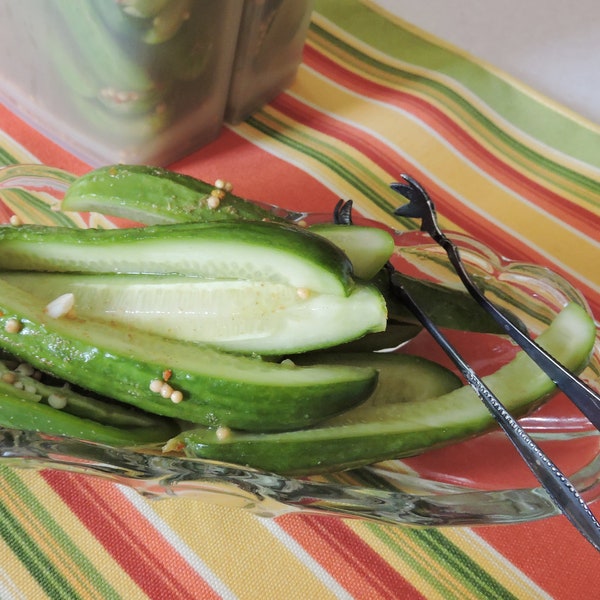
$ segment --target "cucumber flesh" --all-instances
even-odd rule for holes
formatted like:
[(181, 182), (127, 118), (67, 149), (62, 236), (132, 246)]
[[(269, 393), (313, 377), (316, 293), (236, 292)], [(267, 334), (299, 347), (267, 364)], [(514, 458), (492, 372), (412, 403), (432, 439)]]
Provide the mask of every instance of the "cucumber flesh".
[[(369, 407), (406, 402), (417, 402), (442, 395), (463, 386), (461, 378), (452, 371), (433, 361), (417, 356), (392, 352), (354, 352), (340, 353), (316, 352), (314, 353), (295, 357), (294, 362), (302, 366), (320, 364), (372, 367), (376, 369), (379, 375), (377, 387), (369, 399), (353, 410), (360, 410)], [(351, 410), (345, 415), (351, 419)]]
[(320, 294), (299, 295), (297, 289), (283, 284), (234, 280), (204, 280), (192, 277), (128, 275), (85, 275), (54, 273), (4, 272), (2, 276), (4, 280), (36, 296), (46, 304), (65, 293), (73, 293), (75, 301), (74, 311), (77, 316), (119, 323), (175, 339), (212, 344), (226, 350), (267, 355), (303, 352), (332, 346), (356, 339), (368, 333), (383, 331), (386, 326), (387, 307), (376, 287), (357, 284), (348, 296)]
[[(339, 413), (363, 401), (373, 392), (378, 375), (374, 369), (328, 365), (311, 367), (296, 367), (223, 352), (210, 347), (173, 340), (131, 328), (66, 316), (51, 319), (45, 311), (45, 304), (33, 295), (0, 280), (0, 348), (40, 370), (84, 388), (153, 413), (206, 425), (225, 425), (247, 430), (273, 431), (305, 427)], [(183, 395), (183, 401), (175, 403), (149, 388), (152, 381), (163, 378), (166, 371), (170, 372), (169, 384)]]
[[(494, 427), (495, 421), (469, 385), (440, 396), (415, 402), (405, 402), (372, 407), (359, 407), (310, 429), (280, 434), (246, 434), (233, 431), (227, 438), (218, 439), (211, 428), (193, 430), (182, 433), (167, 444), (166, 450), (183, 449), (187, 455), (247, 465), (269, 471), (299, 475), (347, 469), (379, 461), (415, 455), (429, 449), (478, 435)], [(520, 416), (531, 410), (556, 390), (554, 384), (524, 352), (519, 352), (512, 361), (484, 379), (486, 383), (514, 416)], [(566, 367), (576, 372), (586, 365), (596, 339), (596, 326), (585, 310), (577, 304), (569, 304), (538, 338), (537, 342)]]
[(298, 227), (265, 222), (244, 221), (162, 225), (139, 228), (100, 230), (28, 225), (0, 227), (0, 269), (59, 272), (102, 273), (174, 274), (214, 279), (242, 279), (280, 283), (302, 289), (327, 294), (348, 295), (353, 286), (352, 265), (344, 253), (328, 240)]
[(385, 265), (394, 251), (395, 245), (394, 239), (389, 232), (377, 227), (353, 225), (323, 224), (310, 225), (310, 231), (326, 238), (344, 251), (352, 263), (354, 275), (360, 279), (369, 280), (374, 277)]

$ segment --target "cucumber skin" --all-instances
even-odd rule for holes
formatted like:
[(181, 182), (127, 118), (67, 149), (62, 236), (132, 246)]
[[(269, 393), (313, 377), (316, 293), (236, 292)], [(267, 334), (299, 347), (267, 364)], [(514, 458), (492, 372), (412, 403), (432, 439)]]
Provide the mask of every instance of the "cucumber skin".
[[(262, 269), (267, 268), (281, 256), (294, 262), (295, 269), (288, 267), (283, 283), (319, 292), (348, 295), (354, 284), (351, 263), (343, 251), (322, 237), (292, 225), (252, 221), (236, 222), (219, 221), (215, 222), (163, 225), (117, 229), (84, 229), (40, 225), (0, 226), (0, 269), (56, 272), (172, 274), (217, 278), (238, 278), (259, 279), (265, 273), (240, 273), (240, 264), (256, 261), (252, 251), (260, 252)], [(205, 258), (212, 250), (242, 257), (229, 264), (211, 262)], [(300, 266), (309, 265), (311, 277), (318, 272), (320, 279), (319, 284), (304, 280)]]
[[(505, 335), (505, 331), (466, 291), (454, 289), (430, 281), (422, 280), (395, 271), (394, 277), (404, 287), (438, 327), (477, 333), (488, 333)], [(382, 270), (369, 282), (377, 287), (384, 297), (388, 307), (389, 319), (397, 322), (420, 326), (420, 323), (413, 314), (397, 297), (391, 290), (389, 274), (386, 270)], [(512, 322), (523, 331), (527, 331), (525, 325), (510, 311), (501, 309)]]
[[(174, 341), (130, 329), (114, 327), (93, 321), (67, 318), (51, 319), (44, 314), (44, 306), (38, 299), (0, 280), (0, 348), (42, 371), (103, 395), (138, 407), (149, 412), (205, 425), (225, 425), (251, 431), (274, 431), (306, 427), (346, 410), (363, 401), (371, 394), (377, 383), (377, 372), (371, 369), (332, 367), (289, 367), (217, 351), (211, 348)], [(183, 402), (176, 404), (149, 390), (150, 381), (161, 377), (166, 368), (173, 371), (169, 383), (184, 394)], [(7, 320), (17, 318), (22, 328), (17, 334), (6, 330)]]
[[(419, 402), (401, 403), (372, 408), (359, 407), (310, 429), (276, 435), (233, 432), (224, 440), (218, 440), (213, 429), (186, 430), (167, 444), (165, 450), (182, 450), (189, 456), (247, 465), (258, 469), (290, 475), (307, 475), (359, 467), (379, 461), (409, 457), (430, 449), (479, 435), (495, 427), (496, 422), (469, 385), (447, 394)], [(484, 379), (492, 390), (498, 390), (499, 398), (514, 417), (522, 416), (535, 408), (556, 390), (554, 384), (522, 350), (512, 361)], [(547, 330), (537, 338), (537, 342), (575, 373), (586, 366), (596, 338), (594, 322), (580, 305), (570, 304), (556, 318)], [(571, 346), (562, 357), (561, 346), (566, 342)], [(575, 335), (571, 328), (574, 321), (578, 330)]]
[(179, 428), (172, 422), (165, 420), (157, 422), (154, 426), (123, 428), (101, 423), (58, 410), (47, 405), (36, 403), (13, 394), (0, 392), (0, 426), (15, 429), (41, 432), (48, 435), (67, 436), (114, 446), (125, 447), (145, 446), (162, 443), (177, 432)]
[[(371, 367), (376, 368), (379, 374), (377, 387), (372, 395), (363, 403), (351, 411), (361, 411), (368, 407), (407, 402), (418, 402), (442, 395), (462, 387), (463, 382), (458, 375), (440, 364), (419, 356), (389, 352), (336, 352), (322, 351), (294, 357), (295, 363), (301, 366), (320, 364)], [(351, 412), (345, 414), (351, 419)]]
[(61, 205), (63, 211), (93, 211), (131, 219), (147, 225), (214, 221), (219, 220), (264, 220), (286, 222), (268, 209), (226, 191), (217, 208), (210, 208), (207, 202), (215, 186), (190, 176), (154, 166), (117, 164), (101, 167), (82, 175), (73, 182), (66, 192)]

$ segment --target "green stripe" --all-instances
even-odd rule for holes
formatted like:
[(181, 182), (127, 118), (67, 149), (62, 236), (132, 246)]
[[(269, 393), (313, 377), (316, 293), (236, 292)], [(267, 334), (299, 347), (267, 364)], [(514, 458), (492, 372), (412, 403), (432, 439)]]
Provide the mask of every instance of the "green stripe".
[[(333, 145), (325, 143), (306, 134), (296, 131), (296, 135), (305, 141), (300, 141), (285, 134), (286, 125), (268, 113), (268, 120), (276, 122), (277, 128), (271, 126), (261, 120), (267, 115), (264, 109), (246, 120), (245, 124), (283, 145), (314, 159), (337, 175), (352, 186), (362, 197), (357, 200), (362, 204), (363, 198), (368, 199), (371, 203), (393, 216), (393, 211), (401, 202), (394, 205), (385, 199), (384, 194), (392, 194), (387, 185), (374, 178), (373, 174), (358, 161), (343, 153)], [(402, 228), (408, 230), (418, 229), (419, 225), (412, 219), (394, 217)], [(342, 157), (342, 162), (350, 163), (353, 168), (352, 172), (340, 164), (336, 157)]]
[(315, 11), (363, 42), (393, 58), (447, 75), (476, 94), (505, 119), (534, 138), (573, 157), (595, 166), (600, 166), (600, 156), (598, 152), (600, 136), (597, 131), (529, 95), (523, 90), (476, 63), (446, 47), (442, 47), (403, 28), (369, 9), (357, 0), (315, 0)]
[(4, 201), (6, 205), (17, 211), (29, 221), (36, 223), (42, 223), (72, 227), (76, 227), (76, 224), (67, 214), (60, 211), (53, 210), (46, 202), (36, 195), (21, 189), (13, 189), (9, 188), (0, 190), (0, 200)]
[(16, 164), (20, 162), (4, 148), (0, 146), (0, 166), (6, 166)]
[[(408, 551), (388, 533), (389, 529), (373, 524), (366, 524), (370, 531), (391, 549), (397, 555), (402, 557), (432, 588), (437, 590), (445, 599), (463, 600), (464, 595), (458, 595), (451, 581), (460, 581), (461, 585), (470, 590), (474, 597), (489, 600), (518, 600), (514, 595), (437, 529), (409, 529), (402, 533), (410, 537), (412, 541), (422, 548), (419, 558), (415, 558), (413, 553)], [(442, 582), (426, 561), (421, 560), (421, 556), (427, 556), (437, 565), (437, 569), (443, 568), (449, 575), (450, 583)]]
[[(47, 535), (52, 538), (54, 547), (60, 547), (70, 559), (69, 565), (61, 565), (65, 569), (69, 569), (70, 574), (82, 583), (82, 587), (88, 587), (91, 593), (86, 596), (90, 598), (92, 590), (96, 596), (103, 598), (120, 598), (116, 592), (59, 526), (50, 514), (12, 469), (1, 467), (0, 474), (3, 490), (1, 494), (5, 495), (9, 492), (18, 498), (19, 503), (29, 511), (31, 520), (43, 525)], [(10, 511), (5, 504), (0, 501), (0, 535), (36, 581), (51, 598), (79, 599), (79, 595), (55, 565), (52, 558), (42, 552), (29, 537), (17, 518)]]
[[(351, 55), (365, 66), (364, 71), (384, 73), (395, 80), (397, 86), (407, 82), (407, 89), (413, 87), (410, 82), (418, 82), (421, 88), (429, 88), (431, 96), (437, 100), (445, 98), (448, 114), (463, 112), (468, 114), (478, 125), (477, 130), (480, 135), (485, 134), (488, 144), (495, 149), (497, 155), (507, 154), (503, 148), (510, 147), (516, 154), (521, 156), (522, 167), (542, 177), (546, 177), (553, 172), (568, 183), (563, 186), (559, 180), (555, 183), (557, 187), (576, 195), (582, 200), (593, 206), (600, 206), (600, 182), (588, 177), (554, 161), (514, 138), (477, 109), (457, 92), (437, 81), (412, 72), (382, 63), (340, 40), (314, 23), (311, 26), (314, 33), (340, 51), (340, 57), (343, 61), (344, 54)], [(578, 193), (578, 189), (571, 189), (572, 185), (589, 191), (585, 194)], [(596, 144), (600, 143), (600, 136), (595, 140)], [(314, 37), (310, 40), (315, 43)]]
[[(436, 80), (402, 69), (385, 64), (349, 45), (313, 23), (311, 27), (313, 32), (341, 52), (340, 56), (343, 60), (344, 54), (351, 55), (365, 66), (364, 71), (383, 73), (392, 78), (398, 86), (406, 82), (406, 89), (413, 87), (410, 82), (418, 82), (420, 89), (429, 88), (431, 97), (437, 100), (444, 97), (448, 114), (463, 112), (468, 114), (478, 124), (477, 131), (481, 134), (485, 134), (487, 142), (495, 149), (497, 155), (507, 155), (503, 148), (510, 147), (518, 155), (522, 157), (523, 168), (542, 176), (554, 173), (573, 185), (586, 189), (590, 193), (583, 195), (579, 194), (568, 185), (566, 186), (556, 182), (557, 187), (576, 195), (593, 206), (600, 206), (600, 182), (588, 177), (552, 160), (514, 138), (455, 91)], [(600, 142), (599, 137), (595, 143)]]
[(0, 503), (0, 533), (10, 548), (20, 559), (31, 574), (50, 598), (71, 598), (75, 599), (79, 597), (64, 578), (56, 570), (49, 559), (39, 551), (13, 516), (4, 506)]

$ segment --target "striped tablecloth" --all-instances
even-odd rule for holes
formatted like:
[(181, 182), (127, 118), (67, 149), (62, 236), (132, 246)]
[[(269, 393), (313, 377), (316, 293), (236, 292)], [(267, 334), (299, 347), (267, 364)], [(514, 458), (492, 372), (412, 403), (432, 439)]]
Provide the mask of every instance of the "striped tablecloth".
[[(338, 198), (352, 198), (363, 213), (391, 224), (390, 210), (399, 201), (387, 187), (402, 172), (410, 173), (432, 193), (444, 227), (474, 235), (505, 256), (552, 267), (585, 293), (595, 314), (600, 314), (600, 129), (488, 66), (356, 0), (318, 0), (302, 64), (295, 85), (242, 124), (225, 128), (219, 139), (171, 167), (209, 181), (221, 177), (234, 182), (238, 194), (305, 210), (332, 206)], [(525, 524), (474, 528), (407, 529), (352, 520), (296, 515), (264, 520), (242, 511), (182, 498), (151, 502), (129, 490), (105, 481), (59, 472), (37, 472), (1, 467), (0, 472), (0, 598), (156, 598), (399, 599), (538, 598), (583, 599), (597, 597), (600, 581), (598, 555), (561, 516)], [(90, 169), (3, 108), (0, 113), (1, 163), (39, 162), (81, 173)]]

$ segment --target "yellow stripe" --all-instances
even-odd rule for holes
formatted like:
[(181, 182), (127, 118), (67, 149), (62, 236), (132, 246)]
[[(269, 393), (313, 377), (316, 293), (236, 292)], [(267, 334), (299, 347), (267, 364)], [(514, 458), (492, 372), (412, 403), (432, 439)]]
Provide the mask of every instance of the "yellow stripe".
[[(410, 535), (405, 535), (400, 528), (392, 527), (385, 527), (386, 533), (396, 541), (403, 549), (403, 554), (396, 554), (394, 550), (374, 533), (373, 529), (366, 524), (359, 521), (348, 521), (349, 527), (378, 554), (381, 556), (422, 594), (429, 600), (450, 600), (448, 594), (450, 590), (455, 594), (454, 598), (462, 600), (481, 600), (472, 595), (472, 591), (465, 587), (460, 579), (453, 576), (428, 554), (424, 554), (422, 546), (416, 543)], [(428, 578), (422, 576), (420, 570), (415, 567), (415, 563), (428, 573)]]
[(36, 513), (23, 503), (21, 499), (10, 486), (4, 486), (3, 495), (4, 503), (18, 521), (28, 536), (53, 565), (57, 572), (64, 577), (78, 594), (91, 598), (96, 597), (93, 593), (93, 589), (80, 577), (80, 573), (72, 567), (70, 557), (56, 541), (47, 528), (47, 524), (39, 521)]
[[(393, 227), (399, 227), (397, 220), (388, 212), (374, 205), (368, 205), (354, 186), (341, 175), (330, 169), (316, 158), (307, 155), (259, 132), (245, 122), (235, 127), (236, 132), (253, 143), (293, 164), (298, 165), (317, 180), (325, 182), (328, 188), (341, 198), (356, 200), (358, 209), (364, 216), (374, 219)], [(356, 173), (357, 168), (350, 159), (355, 160), (362, 169), (360, 178), (381, 196), (389, 198), (391, 206), (393, 201), (398, 202), (398, 196), (387, 187), (391, 176), (352, 147), (346, 146), (342, 148), (343, 152), (339, 152), (340, 144), (335, 140), (317, 131), (300, 127), (293, 121), (272, 108), (268, 111), (260, 115), (260, 120), (270, 127), (283, 131), (284, 135), (295, 141), (315, 147), (318, 146), (325, 151), (336, 152), (335, 162), (345, 170)], [(328, 207), (322, 206), (323, 211), (333, 210), (334, 206)]]
[(309, 597), (324, 600), (335, 597), (329, 589), (278, 539), (257, 521), (256, 517), (244, 511), (229, 507), (200, 504), (195, 500), (181, 498), (173, 501), (167, 500), (153, 505), (154, 511), (170, 525), (187, 545), (202, 558), (205, 563), (232, 592), (240, 597), (247, 597), (250, 581), (254, 598), (285, 598), (289, 600), (304, 600)]
[[(464, 204), (469, 204), (497, 226), (530, 243), (549, 256), (560, 257), (565, 267), (590, 283), (598, 281), (597, 266), (600, 261), (600, 243), (583, 237), (579, 232), (570, 230), (536, 207), (529, 204), (475, 168), (426, 127), (401, 111), (378, 105), (368, 112), (352, 93), (333, 85), (327, 80), (306, 69), (301, 71), (301, 80), (293, 91), (300, 94), (306, 102), (329, 114), (337, 114), (375, 134), (401, 153), (408, 148), (412, 159)], [(352, 155), (359, 154), (343, 144), (328, 137), (327, 143)], [(374, 171), (374, 177), (381, 178), (381, 169)], [(312, 137), (317, 140), (323, 137), (316, 131)], [(312, 167), (322, 173), (323, 167), (316, 164)], [(457, 229), (456, 224), (452, 223), (450, 228)], [(518, 214), (519, 220), (513, 217)]]
[[(401, 528), (393, 527), (386, 528), (386, 534), (408, 554), (407, 558), (397, 554), (382, 540), (374, 532), (373, 528), (367, 524), (350, 520), (349, 525), (357, 535), (383, 557), (422, 593), (429, 600), (448, 600), (450, 592), (456, 598), (462, 600), (479, 600), (479, 594), (464, 586), (460, 579), (444, 568), (443, 562), (432, 561), (428, 555), (424, 554), (422, 546), (414, 542)], [(522, 572), (496, 552), (470, 529), (461, 527), (444, 529), (443, 534), (467, 556), (473, 560), (506, 590), (518, 598), (527, 598), (531, 600), (549, 600), (549, 596)], [(428, 578), (423, 577), (417, 569), (412, 566), (412, 560), (428, 573)]]
[(0, 598), (2, 589), (7, 589), (11, 590), (18, 589), (19, 594), (15, 593), (14, 597), (34, 598), (41, 600), (47, 596), (36, 580), (13, 552), (11, 548), (0, 537), (0, 555), (2, 558), (0, 565)]
[[(87, 530), (39, 474), (32, 472), (19, 472), (17, 476), (39, 499), (43, 499), (44, 506), (58, 526), (69, 535), (72, 541), (116, 589), (124, 590), (134, 595), (129, 597), (140, 597), (140, 591), (112, 560), (101, 545)], [(23, 504), (22, 499), (8, 486), (3, 486), (2, 498), (7, 507), (39, 549), (53, 565), (57, 572), (64, 577), (78, 594), (86, 599), (101, 598), (95, 587), (94, 582), (88, 580), (88, 575), (78, 569), (66, 549), (61, 546), (48, 528), (48, 523), (39, 521), (36, 513)]]

